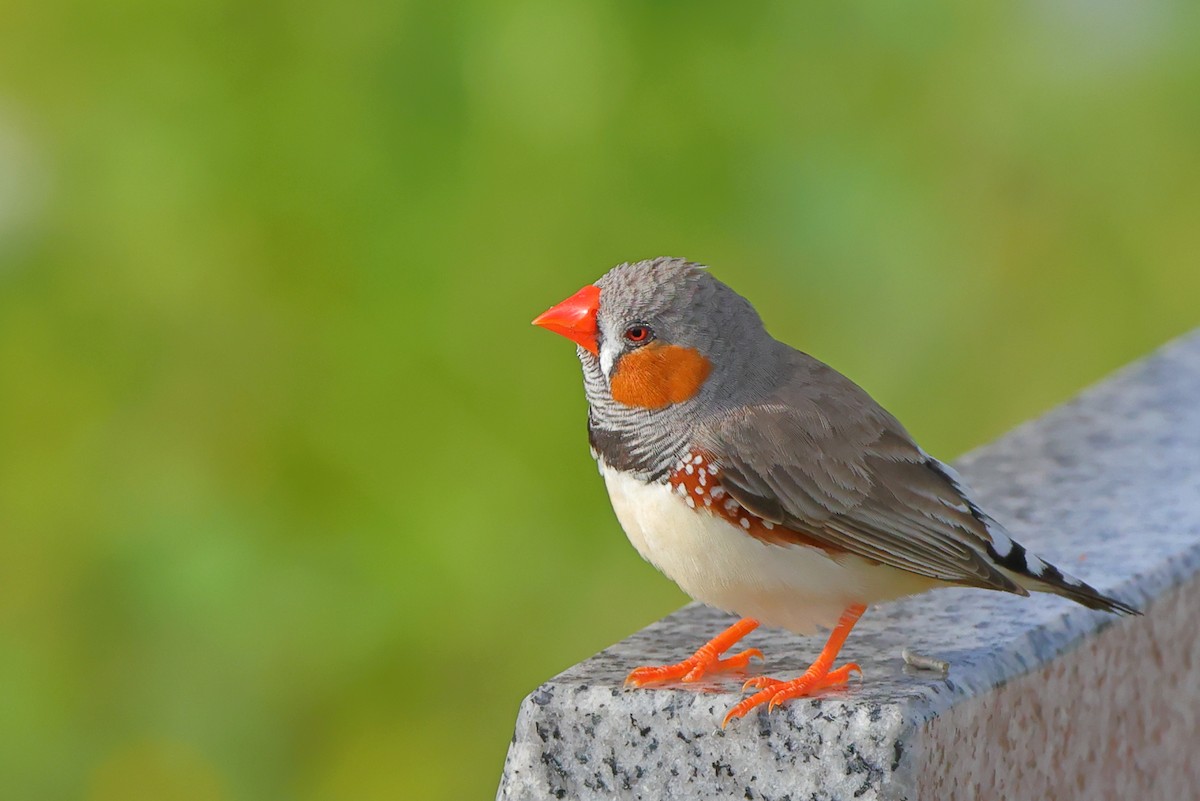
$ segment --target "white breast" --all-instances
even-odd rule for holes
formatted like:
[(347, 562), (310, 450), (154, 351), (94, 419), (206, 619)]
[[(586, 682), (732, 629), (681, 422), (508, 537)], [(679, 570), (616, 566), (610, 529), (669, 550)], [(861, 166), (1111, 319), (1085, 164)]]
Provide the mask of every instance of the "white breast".
[(666, 484), (645, 482), (601, 465), (613, 508), (631, 543), (641, 555), (698, 601), (734, 613), (755, 618), (766, 625), (779, 626), (801, 634), (811, 633), (815, 626), (832, 626), (846, 607), (856, 603), (870, 603), (928, 589), (929, 581), (848, 555), (835, 560), (816, 548), (764, 543), (718, 516), (690, 507)]

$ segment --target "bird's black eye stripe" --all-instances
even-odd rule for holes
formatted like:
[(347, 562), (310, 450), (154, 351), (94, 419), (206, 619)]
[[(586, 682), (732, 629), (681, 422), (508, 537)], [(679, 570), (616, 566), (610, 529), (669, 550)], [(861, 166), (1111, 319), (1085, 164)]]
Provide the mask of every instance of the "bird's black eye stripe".
[(626, 328), (624, 335), (625, 340), (630, 343), (639, 345), (644, 344), (653, 338), (653, 334), (652, 330), (647, 324), (637, 323)]

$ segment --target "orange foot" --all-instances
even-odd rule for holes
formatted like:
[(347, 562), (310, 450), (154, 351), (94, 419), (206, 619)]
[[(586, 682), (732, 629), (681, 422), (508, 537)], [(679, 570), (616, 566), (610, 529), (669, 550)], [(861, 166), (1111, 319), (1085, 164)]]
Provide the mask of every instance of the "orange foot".
[(760, 691), (742, 701), (729, 710), (722, 722), (722, 729), (732, 720), (742, 717), (759, 705), (767, 702), (769, 711), (791, 699), (808, 695), (821, 689), (846, 683), (852, 672), (862, 673), (857, 663), (849, 663), (837, 669), (830, 669), (850, 631), (865, 610), (865, 606), (856, 605), (848, 608), (842, 615), (818, 658), (802, 676), (790, 681), (781, 681), (766, 677), (756, 677), (746, 682), (744, 687), (758, 687)]
[(672, 665), (639, 667), (632, 671), (626, 679), (626, 684), (638, 687), (680, 679), (686, 682), (696, 682), (708, 674), (743, 669), (753, 657), (764, 659), (760, 649), (753, 648), (742, 651), (727, 658), (721, 658), (722, 654), (759, 625), (753, 618), (743, 618), (700, 648), (694, 655), (683, 661)]

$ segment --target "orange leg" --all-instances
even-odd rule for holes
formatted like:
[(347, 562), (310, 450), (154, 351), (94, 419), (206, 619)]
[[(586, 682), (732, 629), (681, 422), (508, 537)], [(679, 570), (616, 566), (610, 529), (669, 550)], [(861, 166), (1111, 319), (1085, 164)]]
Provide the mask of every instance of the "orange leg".
[(743, 618), (700, 648), (694, 655), (679, 663), (662, 666), (639, 667), (632, 671), (626, 679), (626, 684), (637, 687), (680, 679), (686, 682), (698, 681), (707, 674), (745, 668), (752, 657), (764, 658), (760, 650), (752, 648), (723, 659), (721, 655), (759, 625), (753, 618)]
[(781, 681), (764, 677), (751, 679), (744, 685), (762, 688), (758, 692), (731, 708), (722, 722), (722, 728), (732, 720), (742, 717), (757, 706), (767, 702), (769, 711), (791, 699), (807, 695), (817, 690), (845, 683), (852, 672), (862, 672), (857, 664), (849, 663), (835, 670), (830, 670), (849, 633), (866, 609), (865, 605), (854, 605), (844, 611), (817, 660), (798, 678), (788, 681)]

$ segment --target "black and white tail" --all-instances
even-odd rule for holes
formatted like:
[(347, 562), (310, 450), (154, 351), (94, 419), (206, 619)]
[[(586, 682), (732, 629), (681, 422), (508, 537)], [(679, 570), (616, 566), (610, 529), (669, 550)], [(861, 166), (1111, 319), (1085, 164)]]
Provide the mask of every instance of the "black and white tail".
[(1005, 541), (993, 529), (992, 533), (1000, 550), (1007, 546), (1007, 552), (1002, 554), (995, 546), (988, 545), (989, 556), (1020, 585), (1029, 590), (1054, 593), (1091, 608), (1124, 615), (1141, 615), (1140, 611), (1121, 601), (1106, 595), (1084, 582), (1070, 575), (1026, 550), (1022, 545), (1009, 538)]
[(991, 540), (985, 547), (989, 557), (1017, 586), (1019, 594), (1026, 594), (1030, 591), (1046, 592), (1060, 595), (1089, 608), (1123, 615), (1142, 615), (1140, 611), (1121, 601), (1105, 594), (1034, 555), (1013, 539), (1002, 526), (975, 503), (964, 481), (953, 467), (925, 454), (926, 464), (945, 478), (956, 489), (974, 517), (982, 524)]

